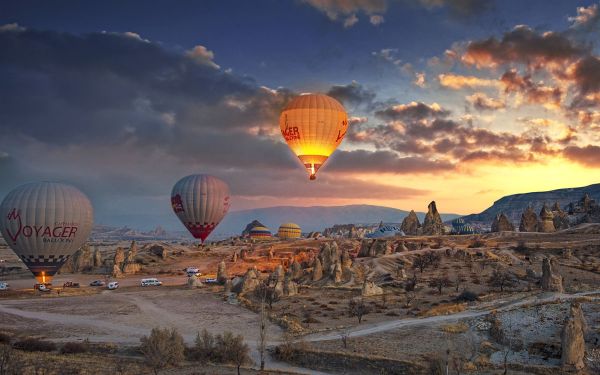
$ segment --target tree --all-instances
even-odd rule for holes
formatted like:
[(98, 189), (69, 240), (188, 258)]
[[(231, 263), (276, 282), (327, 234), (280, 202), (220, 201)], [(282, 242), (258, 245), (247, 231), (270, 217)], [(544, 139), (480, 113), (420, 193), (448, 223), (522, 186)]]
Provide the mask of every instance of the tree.
[(144, 336), (140, 339), (141, 343), (141, 351), (144, 355), (147, 363), (153, 370), (156, 375), (160, 370), (169, 366), (177, 366), (184, 358), (185, 345), (182, 337), (175, 329), (169, 330), (170, 329), (153, 328), (151, 332), (150, 336)]
[(280, 301), (280, 294), (276, 287), (278, 283), (278, 280), (272, 281), (267, 280), (267, 281), (262, 282), (254, 289), (254, 293), (256, 297), (268, 304), (270, 310), (272, 310), (272, 303)]
[(420, 254), (418, 254), (413, 263), (413, 269), (419, 269), (420, 273), (424, 272), (423, 271), (427, 266), (427, 262), (425, 258)]
[(466, 281), (466, 279), (462, 274), (458, 273), (457, 275), (456, 273), (454, 285), (455, 287), (455, 291), (458, 292), (460, 288), (460, 285)]
[(416, 297), (416, 293), (413, 291), (407, 291), (405, 294), (405, 306), (406, 308), (410, 307), (411, 303), (415, 298)]
[(234, 363), (237, 367), (237, 374), (239, 375), (241, 365), (250, 361), (248, 345), (244, 343), (244, 338), (240, 335), (235, 336), (231, 332), (227, 331), (222, 335), (218, 335), (216, 338), (216, 344), (217, 352), (221, 355), (223, 363)]
[(354, 298), (349, 301), (348, 309), (350, 317), (357, 317), (359, 325), (361, 323), (363, 316), (368, 314), (370, 311), (369, 306), (367, 306), (362, 298)]
[(494, 269), (492, 274), (488, 280), (488, 285), (495, 288), (499, 288), (502, 293), (505, 287), (506, 288), (514, 287), (517, 283), (515, 276), (511, 272), (504, 270), (498, 269)]
[(447, 276), (441, 276), (439, 277), (435, 277), (430, 280), (428, 285), (432, 288), (437, 289), (439, 294), (441, 295), (442, 293), (443, 288), (446, 287), (453, 285)]

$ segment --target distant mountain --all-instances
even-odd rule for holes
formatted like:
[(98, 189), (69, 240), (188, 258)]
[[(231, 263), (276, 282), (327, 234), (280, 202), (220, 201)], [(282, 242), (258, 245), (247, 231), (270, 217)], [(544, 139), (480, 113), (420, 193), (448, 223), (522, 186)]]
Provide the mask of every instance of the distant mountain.
[[(301, 226), (303, 232), (321, 231), (336, 224), (366, 224), (383, 222), (388, 223), (400, 223), (409, 212), (389, 207), (366, 205), (348, 205), (346, 206), (321, 206), (305, 207), (281, 206), (230, 212), (216, 229), (214, 235), (218, 237), (239, 234), (243, 231), (247, 224), (254, 220), (258, 220), (269, 228), (272, 232), (276, 232), (280, 224), (287, 222), (293, 222)], [(443, 220), (451, 220), (460, 216), (455, 214), (440, 214)], [(417, 211), (417, 215), (421, 221), (424, 219), (425, 213)]]
[(551, 205), (558, 202), (563, 208), (572, 202), (577, 202), (587, 193), (592, 198), (600, 202), (600, 184), (594, 184), (589, 186), (574, 188), (568, 188), (542, 192), (536, 192), (517, 194), (506, 196), (496, 201), (491, 207), (478, 214), (467, 215), (463, 217), (466, 222), (480, 222), (491, 223), (497, 214), (504, 213), (508, 216), (510, 220), (516, 223), (520, 222), (521, 214), (530, 204), (538, 214), (544, 203)]

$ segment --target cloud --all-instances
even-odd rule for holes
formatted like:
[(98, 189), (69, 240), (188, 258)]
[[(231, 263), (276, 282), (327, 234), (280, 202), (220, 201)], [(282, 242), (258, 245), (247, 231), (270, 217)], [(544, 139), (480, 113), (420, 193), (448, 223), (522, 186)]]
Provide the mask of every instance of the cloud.
[(190, 50), (186, 51), (186, 55), (197, 63), (200, 64), (209, 66), (216, 69), (221, 68), (214, 61), (214, 53), (205, 47), (201, 45), (197, 45)]
[(375, 115), (380, 118), (385, 120), (392, 121), (400, 120), (401, 121), (417, 121), (437, 117), (444, 117), (448, 115), (449, 111), (443, 109), (439, 104), (435, 103), (430, 105), (420, 102), (412, 102), (408, 104), (399, 104), (390, 106), (382, 110), (376, 111)]
[(465, 98), (475, 109), (480, 111), (504, 109), (506, 107), (506, 103), (501, 100), (488, 97), (485, 93), (478, 92)]
[(303, 2), (315, 8), (326, 15), (331, 21), (337, 21), (343, 18), (344, 27), (349, 28), (358, 22), (357, 14), (363, 13), (369, 16), (371, 24), (377, 26), (383, 22), (383, 17), (380, 15), (385, 12), (387, 8), (387, 0), (303, 0)]
[(519, 25), (512, 30), (504, 34), (500, 40), (493, 37), (480, 41), (474, 41), (467, 44), (466, 53), (461, 57), (464, 64), (477, 66), (478, 68), (493, 67), (504, 64), (521, 63), (533, 68), (539, 68), (551, 63), (559, 67), (566, 62), (573, 61), (588, 52), (588, 48), (577, 44), (561, 33), (549, 31), (541, 34), (524, 25)]
[(370, 23), (375, 26), (379, 26), (380, 24), (384, 23), (384, 17), (380, 15), (371, 15), (369, 19)]
[(426, 81), (426, 73), (424, 72), (418, 72), (420, 73), (415, 73), (415, 78), (413, 82), (413, 84), (419, 87), (424, 88), (427, 86)]
[(444, 7), (448, 8), (451, 13), (455, 16), (464, 17), (470, 17), (481, 13), (490, 9), (493, 3), (493, 0), (416, 0), (417, 3), (429, 9), (434, 9)]
[(577, 7), (577, 15), (573, 17), (569, 17), (568, 20), (572, 23), (571, 26), (572, 29), (578, 29), (591, 30), (598, 27), (600, 20), (600, 13), (599, 9), (598, 4), (593, 4), (588, 7)]
[(526, 103), (535, 104), (540, 104), (550, 109), (554, 109), (559, 108), (563, 97), (563, 93), (560, 87), (555, 87), (545, 86), (541, 83), (535, 83), (530, 75), (520, 76), (515, 68), (505, 72), (501, 77), (500, 81), (503, 86), (506, 93), (515, 93), (521, 95), (523, 95)]
[(350, 106), (356, 108), (360, 107), (370, 109), (376, 104), (375, 101), (376, 93), (366, 88), (354, 80), (352, 83), (345, 85), (335, 85), (331, 87), (327, 93), (327, 95), (334, 97), (346, 106)]
[(18, 25), (18, 23), (9, 23), (11, 24), (0, 25), (0, 32), (21, 32), (26, 30), (25, 28)]
[(327, 169), (333, 171), (361, 173), (388, 173), (401, 174), (430, 173), (453, 170), (454, 166), (450, 163), (445, 161), (430, 160), (426, 158), (417, 156), (403, 157), (399, 156), (396, 152), (388, 151), (380, 151), (355, 150), (351, 151), (338, 151), (331, 158), (333, 162)]
[(474, 76), (466, 76), (449, 73), (447, 74), (441, 74), (437, 76), (441, 86), (448, 88), (457, 90), (465, 88), (494, 87), (497, 87), (501, 84), (496, 80), (476, 77)]
[(586, 166), (593, 167), (600, 167), (600, 147), (595, 145), (588, 145), (583, 147), (573, 146), (566, 147), (564, 150), (564, 156), (570, 160), (581, 164)]
[[(0, 70), (0, 189), (0, 195), (22, 182), (46, 179), (72, 182), (91, 195), (100, 220), (108, 223), (116, 217), (129, 218), (133, 210), (139, 217), (169, 217), (168, 194), (174, 181), (189, 173), (206, 173), (218, 175), (230, 184), (235, 207), (236, 197), (290, 197), (365, 199), (384, 199), (390, 196), (408, 196), (421, 194), (421, 190), (399, 186), (389, 186), (372, 181), (364, 181), (354, 175), (360, 171), (356, 166), (356, 153), (340, 152), (340, 166), (334, 158), (324, 166), (318, 185), (308, 183), (304, 168), (282, 140), (277, 124), (280, 111), (295, 93), (284, 88), (272, 89), (259, 85), (251, 79), (218, 69), (210, 49), (200, 46), (181, 52), (165, 48), (161, 44), (120, 33), (93, 33), (80, 35), (27, 29), (0, 33)], [(346, 85), (334, 86), (328, 91), (348, 105), (363, 107), (375, 106), (375, 94), (356, 82)], [(417, 170), (428, 161), (397, 158), (397, 163), (365, 150), (363, 162), (375, 167), (375, 173), (401, 173), (410, 168)], [(367, 124), (367, 117), (351, 118), (353, 125)]]

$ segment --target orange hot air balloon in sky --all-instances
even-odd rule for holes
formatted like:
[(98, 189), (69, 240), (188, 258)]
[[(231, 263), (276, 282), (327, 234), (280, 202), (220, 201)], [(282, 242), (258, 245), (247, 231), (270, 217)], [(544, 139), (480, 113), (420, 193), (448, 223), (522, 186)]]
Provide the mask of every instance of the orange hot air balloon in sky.
[(343, 106), (335, 99), (323, 94), (304, 94), (293, 99), (280, 114), (280, 127), (282, 134), (291, 150), (296, 154), (307, 170), (312, 181), (316, 178), (316, 173), (343, 140), (348, 128), (347, 114)]

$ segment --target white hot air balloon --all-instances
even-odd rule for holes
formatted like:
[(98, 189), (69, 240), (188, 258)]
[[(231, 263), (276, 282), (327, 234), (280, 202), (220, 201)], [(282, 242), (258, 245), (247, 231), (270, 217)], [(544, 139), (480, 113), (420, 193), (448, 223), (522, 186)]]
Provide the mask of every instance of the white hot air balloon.
[(4, 238), (8, 244), (21, 259), (40, 283), (49, 283), (54, 275), (73, 253), (81, 247), (88, 238), (92, 228), (93, 220), (93, 210), (89, 199), (78, 189), (70, 185), (52, 182), (39, 182), (20, 186), (11, 191), (4, 199), (0, 205), (0, 229)]
[(173, 211), (192, 235), (203, 243), (228, 212), (230, 206), (229, 187), (225, 182), (216, 177), (202, 174), (186, 176), (178, 181), (172, 189), (171, 200)]

